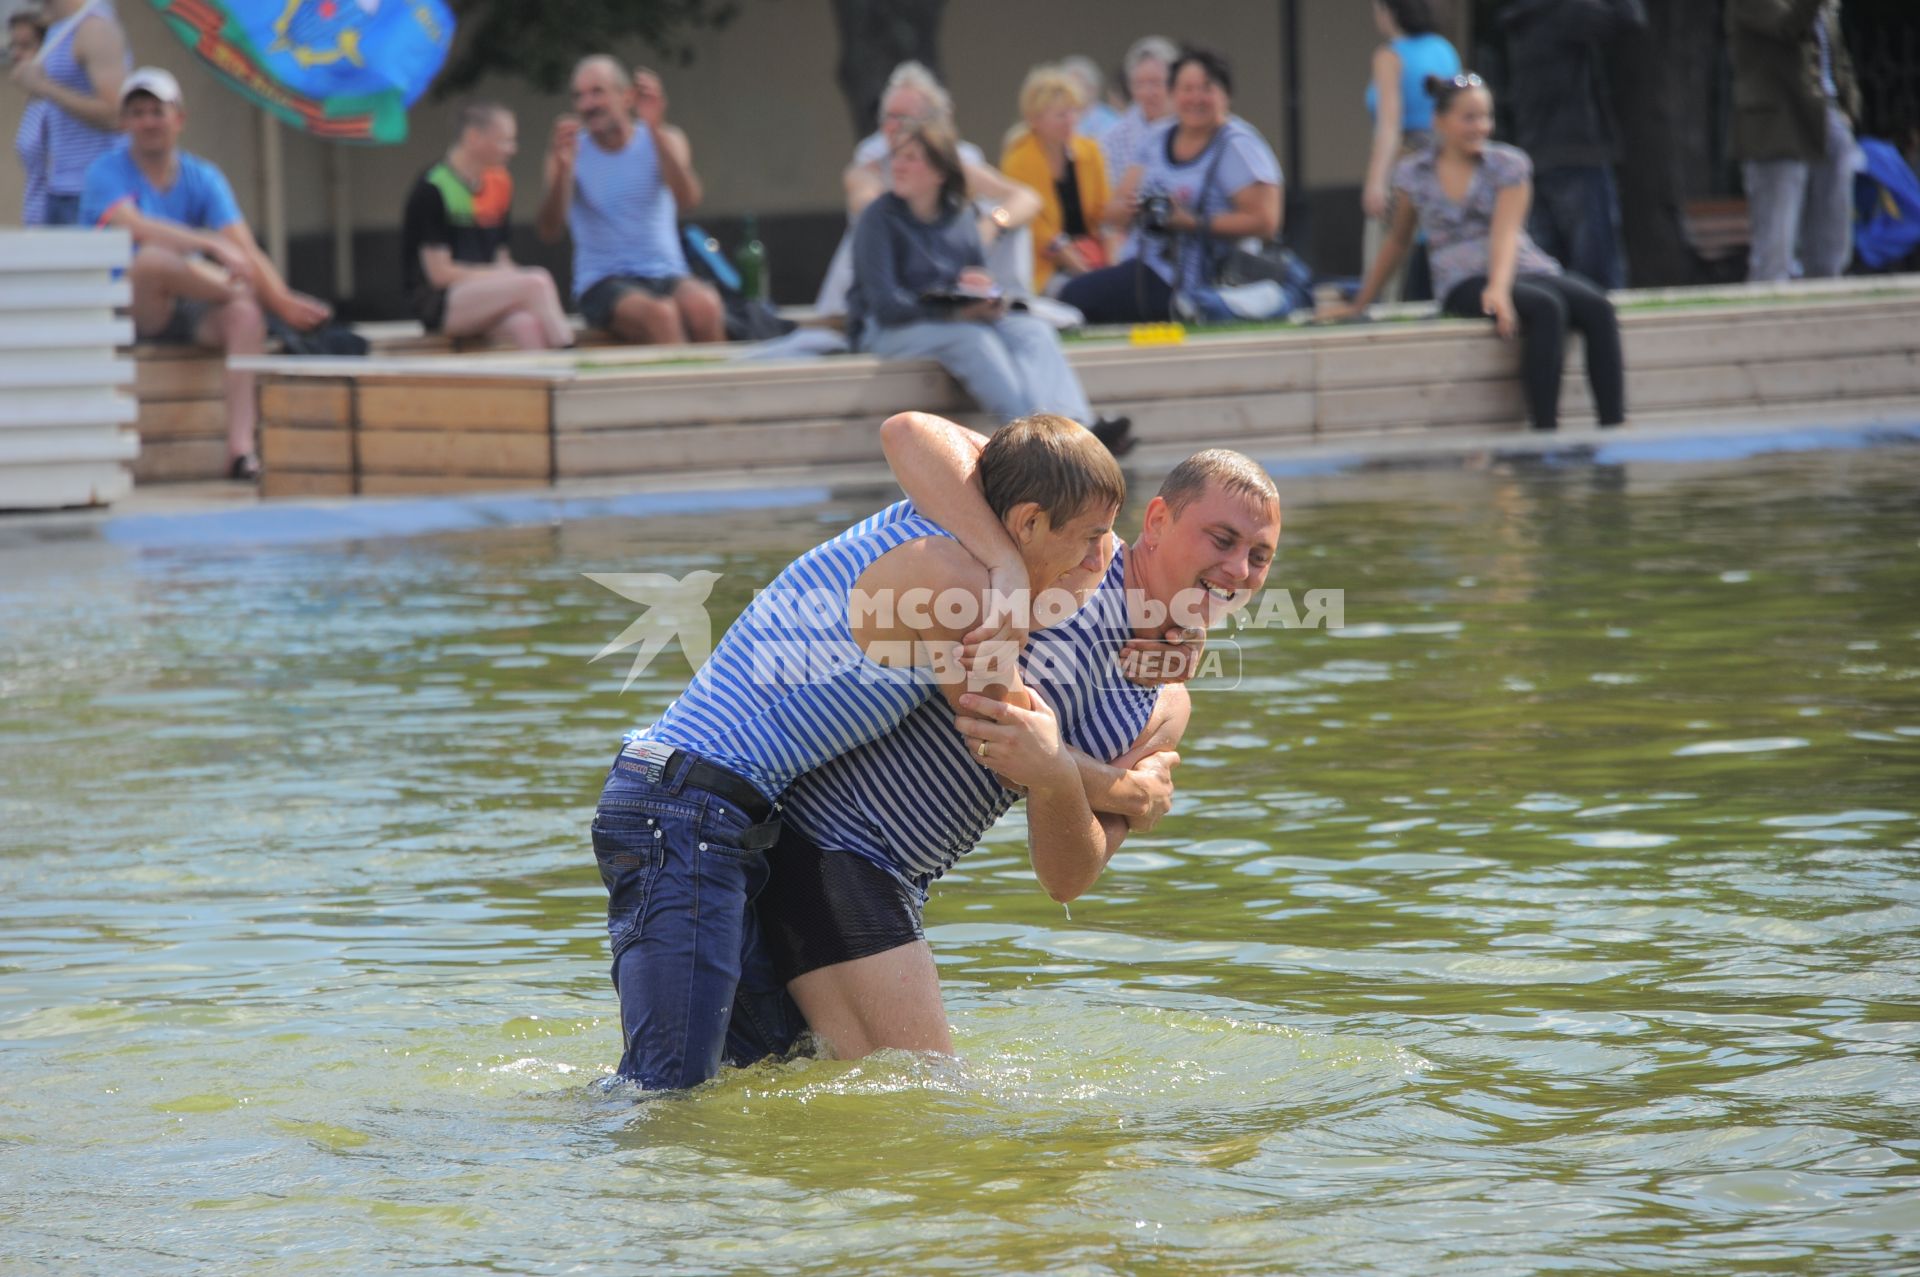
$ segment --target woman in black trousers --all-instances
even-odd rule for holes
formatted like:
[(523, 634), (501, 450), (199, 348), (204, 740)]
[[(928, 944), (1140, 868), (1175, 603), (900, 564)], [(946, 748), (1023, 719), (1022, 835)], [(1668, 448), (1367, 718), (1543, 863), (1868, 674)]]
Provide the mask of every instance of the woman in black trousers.
[(1394, 174), (1394, 187), (1401, 195), (1387, 240), (1352, 305), (1352, 312), (1364, 311), (1412, 243), (1416, 228), (1427, 234), (1437, 294), (1447, 315), (1491, 317), (1501, 338), (1520, 336), (1523, 346), (1522, 374), (1532, 427), (1537, 430), (1556, 429), (1566, 334), (1570, 325), (1585, 338), (1589, 379), (1601, 427), (1614, 427), (1625, 422), (1624, 375), (1617, 317), (1606, 295), (1586, 279), (1565, 272), (1531, 240), (1524, 229), (1531, 197), (1531, 162), (1522, 150), (1490, 141), (1493, 121), (1492, 98), (1478, 76), (1463, 75), (1426, 82), (1435, 103), (1433, 147), (1402, 159)]

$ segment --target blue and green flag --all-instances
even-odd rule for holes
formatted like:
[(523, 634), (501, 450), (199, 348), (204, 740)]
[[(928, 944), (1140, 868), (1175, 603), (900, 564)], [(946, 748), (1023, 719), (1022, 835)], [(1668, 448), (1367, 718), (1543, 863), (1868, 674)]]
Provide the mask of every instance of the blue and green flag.
[(150, 0), (177, 36), (229, 85), (295, 127), (324, 138), (378, 144), (398, 143), (407, 137), (407, 108), (424, 92), (444, 62), (454, 32), (454, 18), (442, 0)]

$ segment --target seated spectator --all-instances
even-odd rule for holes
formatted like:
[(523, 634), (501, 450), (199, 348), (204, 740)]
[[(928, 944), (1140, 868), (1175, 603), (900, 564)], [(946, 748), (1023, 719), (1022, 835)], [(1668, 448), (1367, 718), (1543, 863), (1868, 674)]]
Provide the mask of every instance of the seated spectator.
[[(937, 80), (921, 63), (909, 61), (895, 68), (882, 95), (880, 129), (857, 144), (852, 162), (843, 174), (850, 229), (873, 200), (890, 189), (891, 171), (889, 156), (896, 143), (916, 124), (938, 122), (953, 125), (951, 98)], [(1032, 254), (1026, 230), (1040, 211), (1040, 195), (990, 165), (978, 147), (961, 140), (958, 150), (966, 179), (966, 196), (977, 209), (980, 236), (987, 253), (987, 268), (1008, 296), (1022, 296), (1032, 291)], [(836, 314), (845, 310), (847, 289), (851, 282), (851, 229), (830, 264), (815, 307), (823, 313)]]
[(1540, 431), (1556, 429), (1568, 323), (1584, 333), (1589, 381), (1602, 427), (1619, 426), (1625, 419), (1623, 367), (1617, 317), (1607, 296), (1584, 278), (1566, 272), (1536, 246), (1524, 228), (1531, 196), (1531, 163), (1524, 151), (1492, 141), (1493, 99), (1477, 75), (1460, 75), (1448, 80), (1431, 79), (1426, 87), (1433, 99), (1435, 142), (1428, 150), (1400, 161), (1394, 175), (1394, 220), (1387, 239), (1351, 306), (1334, 308), (1334, 316), (1365, 310), (1421, 229), (1427, 236), (1437, 292), (1448, 315), (1491, 317), (1503, 340), (1519, 334), (1523, 347), (1522, 375), (1532, 427)]
[[(24, 174), (22, 224), (28, 226), (43, 225), (47, 218), (47, 178), (49, 105), (45, 99), (33, 98), (24, 107), (16, 134), (15, 146)], [(32, 10), (20, 10), (8, 17), (8, 40), (9, 66), (21, 66), (33, 60), (42, 46), (46, 29)]]
[(1217, 254), (1243, 237), (1267, 241), (1278, 235), (1282, 221), (1281, 174), (1277, 159), (1260, 133), (1231, 112), (1231, 72), (1223, 58), (1204, 50), (1187, 49), (1175, 60), (1168, 73), (1175, 115), (1152, 136), (1109, 206), (1135, 222), (1120, 264), (1072, 279), (1059, 295), (1094, 323), (1135, 323), (1169, 319), (1176, 293), (1211, 284)]
[(1107, 264), (1107, 249), (1099, 234), (1109, 194), (1104, 159), (1097, 143), (1073, 131), (1083, 105), (1078, 82), (1056, 67), (1038, 67), (1029, 74), (1020, 94), (1020, 109), (1026, 125), (1015, 132), (1002, 157), (1001, 166), (1010, 178), (1040, 195), (1041, 211), (1032, 223), (1034, 288), (1051, 294), (1065, 281)]
[(521, 349), (550, 349), (572, 345), (573, 335), (552, 278), (544, 268), (516, 266), (509, 252), (512, 180), (506, 166), (516, 152), (516, 119), (510, 111), (494, 103), (473, 103), (462, 109), (457, 140), (444, 158), (417, 179), (405, 208), (402, 263), (406, 290), (425, 329), (458, 338), (490, 334)]
[(1131, 104), (1099, 142), (1106, 160), (1110, 189), (1118, 186), (1128, 169), (1140, 160), (1141, 149), (1156, 125), (1170, 115), (1172, 110), (1168, 87), (1168, 72), (1178, 55), (1178, 48), (1163, 36), (1147, 36), (1135, 42), (1129, 49), (1122, 64)]
[[(141, 340), (194, 344), (242, 355), (262, 353), (268, 314), (301, 331), (327, 321), (331, 309), (322, 301), (290, 289), (251, 234), (224, 175), (212, 163), (179, 149), (186, 114), (177, 80), (164, 69), (145, 67), (132, 72), (121, 85), (123, 141), (88, 168), (80, 211), (85, 225), (119, 227), (129, 232), (136, 251), (129, 269), (134, 327)], [(230, 478), (250, 480), (259, 475), (254, 450), (255, 404), (252, 373), (229, 371), (226, 377)]]
[(1010, 312), (984, 268), (985, 256), (965, 195), (966, 179), (954, 132), (943, 120), (912, 125), (891, 153), (891, 190), (875, 199), (861, 215), (854, 232), (854, 282), (848, 298), (855, 348), (890, 359), (936, 358), (989, 414), (1004, 421), (1038, 412), (1055, 413), (1086, 424), (1090, 419), (1089, 402), (1050, 325), (1029, 315)]
[(557, 120), (545, 162), (545, 187), (536, 227), (543, 238), (556, 242), (565, 230), (573, 239), (573, 289), (586, 322), (630, 343), (665, 344), (724, 341), (724, 309), (716, 289), (690, 276), (678, 228), (678, 214), (696, 208), (704, 196), (685, 133), (666, 122), (667, 100), (660, 78), (643, 68), (629, 78), (624, 67), (610, 55), (593, 55), (578, 63), (570, 83), (574, 113)]
[(1076, 82), (1083, 110), (1076, 129), (1080, 135), (1099, 143), (1118, 122), (1121, 114), (1105, 100), (1105, 79), (1098, 62), (1084, 55), (1071, 55), (1060, 60), (1059, 68)]
[(44, 11), (47, 25), (43, 43), (36, 55), (15, 65), (8, 79), (34, 101), (43, 104), (46, 132), (45, 224), (63, 226), (81, 224), (80, 209), (88, 167), (119, 141), (122, 82), (131, 64), (125, 35), (110, 5), (94, 0), (48, 0)]

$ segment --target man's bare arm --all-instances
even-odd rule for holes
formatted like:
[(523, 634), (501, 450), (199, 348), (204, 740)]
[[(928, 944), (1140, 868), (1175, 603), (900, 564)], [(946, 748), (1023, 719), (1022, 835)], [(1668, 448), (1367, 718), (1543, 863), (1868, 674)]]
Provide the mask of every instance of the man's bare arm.
[(1013, 696), (1016, 704), (1027, 704), (1019, 687), (1017, 669), (1007, 665), (975, 672), (961, 668), (958, 658), (961, 639), (974, 627), (966, 611), (956, 609), (961, 625), (943, 620), (943, 610), (935, 603), (971, 600), (972, 616), (978, 616), (991, 602), (992, 579), (984, 567), (954, 540), (932, 537), (906, 543), (882, 555), (862, 573), (849, 600), (851, 628), (855, 639), (869, 658), (889, 666), (932, 665), (942, 693), (957, 712), (964, 712), (959, 699), (970, 690), (998, 701)]
[(987, 443), (987, 437), (930, 413), (900, 412), (881, 424), (881, 447), (901, 489), (923, 515), (954, 534), (964, 548), (988, 568), (1018, 566), (1024, 579), (1024, 567), (1017, 547), (987, 503), (978, 470), (978, 460)]
[(704, 199), (704, 188), (693, 166), (690, 143), (682, 130), (673, 125), (661, 125), (653, 130), (662, 179), (674, 196), (679, 211), (684, 214), (698, 207)]
[(92, 93), (83, 93), (55, 83), (36, 66), (29, 87), (31, 92), (46, 99), (67, 113), (98, 129), (115, 132), (119, 130), (120, 90), (125, 74), (126, 47), (123, 34), (115, 21), (104, 19), (83, 21), (73, 37), (73, 52), (93, 87)]
[(1169, 810), (1173, 793), (1172, 771), (1179, 761), (1177, 749), (1190, 719), (1190, 700), (1186, 687), (1175, 684), (1164, 689), (1146, 727), (1126, 753), (1108, 763), (1075, 750), (1071, 750), (1091, 807), (1097, 812), (1118, 816), (1127, 822), (1129, 828), (1143, 832), (1152, 828)]
[(566, 232), (581, 129), (580, 120), (570, 115), (564, 115), (556, 119), (543, 165), (543, 192), (535, 223), (537, 233), (544, 242), (558, 242)]
[(873, 164), (853, 163), (843, 173), (843, 186), (846, 197), (849, 223), (857, 221), (861, 213), (886, 190), (885, 180)]

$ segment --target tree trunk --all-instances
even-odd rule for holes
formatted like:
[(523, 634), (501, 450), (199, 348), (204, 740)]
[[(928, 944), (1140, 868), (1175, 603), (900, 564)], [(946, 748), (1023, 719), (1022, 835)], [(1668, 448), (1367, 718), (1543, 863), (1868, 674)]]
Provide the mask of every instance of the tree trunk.
[(1702, 269), (1683, 236), (1682, 215), (1686, 200), (1715, 193), (1720, 146), (1715, 135), (1724, 131), (1720, 66), (1722, 59), (1719, 0), (1647, 0), (1648, 28), (1625, 33), (1612, 50), (1610, 78), (1624, 157), (1618, 169), (1623, 228), (1633, 287), (1663, 287), (1696, 282)]
[(833, 7), (842, 50), (836, 76), (850, 111), (857, 139), (867, 137), (877, 127), (878, 99), (892, 70), (902, 61), (917, 60), (938, 74), (938, 34), (946, 0), (834, 0)]

